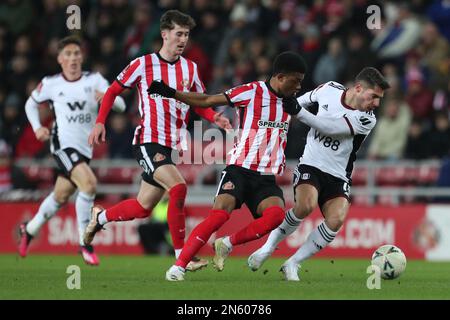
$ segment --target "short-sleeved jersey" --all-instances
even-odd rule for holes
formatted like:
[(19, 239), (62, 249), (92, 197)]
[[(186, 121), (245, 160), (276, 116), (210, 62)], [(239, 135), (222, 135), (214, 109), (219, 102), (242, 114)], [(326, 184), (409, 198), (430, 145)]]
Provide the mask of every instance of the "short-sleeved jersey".
[(204, 86), (199, 77), (197, 65), (190, 60), (182, 57), (172, 63), (165, 60), (157, 53), (154, 53), (135, 58), (119, 75), (116, 80), (124, 87), (129, 88), (136, 86), (139, 94), (139, 110), (141, 117), (140, 123), (136, 128), (133, 141), (133, 145), (154, 142), (177, 150), (178, 143), (184, 151), (187, 147), (186, 138), (186, 119), (190, 106), (174, 99), (163, 97), (157, 94), (148, 95), (147, 90), (153, 80), (162, 80), (171, 87), (179, 91), (189, 92), (190, 91), (204, 93)]
[(37, 87), (31, 92), (31, 98), (37, 103), (42, 103), (48, 100), (55, 115), (55, 121), (52, 128), (52, 134), (50, 146), (52, 154), (57, 150), (70, 147), (75, 149), (88, 158), (92, 158), (92, 148), (88, 143), (88, 137), (94, 125), (98, 110), (98, 103), (95, 97), (97, 91), (105, 93), (109, 85), (107, 80), (100, 74), (96, 72), (82, 72), (81, 78), (74, 81), (70, 81), (65, 78), (62, 73), (56, 75), (44, 77)]
[(291, 116), (283, 111), (282, 98), (277, 96), (269, 84), (262, 81), (258, 81), (242, 85), (228, 90), (225, 94), (231, 106), (236, 107), (237, 118), (239, 125), (239, 139), (230, 153), (228, 164), (234, 164), (258, 172), (282, 175), (285, 167), (285, 157), (284, 152), (287, 140), (287, 133)]
[(341, 179), (347, 182), (351, 182), (351, 176), (356, 154), (364, 140), (376, 124), (376, 118), (372, 112), (363, 112), (352, 108), (345, 104), (346, 87), (336, 82), (331, 81), (324, 84), (298, 98), (300, 105), (304, 104), (305, 102), (318, 103), (318, 117), (326, 117), (336, 119), (336, 123), (342, 125), (342, 121), (348, 124), (348, 134), (337, 136), (330, 136), (313, 128), (310, 129), (307, 136), (307, 140), (303, 155), (300, 159), (300, 163), (312, 166)]

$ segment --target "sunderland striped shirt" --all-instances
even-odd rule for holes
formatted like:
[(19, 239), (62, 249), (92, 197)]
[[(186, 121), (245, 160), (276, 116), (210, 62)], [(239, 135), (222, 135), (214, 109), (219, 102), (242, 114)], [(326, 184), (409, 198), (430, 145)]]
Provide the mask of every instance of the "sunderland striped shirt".
[(278, 96), (270, 86), (268, 82), (258, 81), (239, 86), (231, 89), (224, 93), (230, 105), (237, 108), (236, 111), (240, 131), (238, 140), (234, 147), (230, 152), (229, 165), (237, 165), (252, 170), (263, 173), (277, 174), (282, 175), (285, 165), (285, 157), (284, 152), (287, 140), (287, 133), (291, 116), (283, 111), (282, 98)]
[(162, 80), (171, 87), (181, 91), (205, 92), (205, 88), (199, 76), (197, 64), (188, 59), (181, 57), (172, 63), (165, 60), (157, 53), (153, 53), (136, 58), (119, 74), (116, 80), (123, 86), (127, 88), (137, 86), (139, 97), (139, 110), (141, 117), (140, 124), (136, 127), (133, 141), (133, 145), (153, 142), (165, 146), (175, 149), (179, 147), (185, 151), (187, 147), (186, 136), (186, 119), (190, 106), (174, 99), (163, 97), (157, 94), (148, 95), (147, 90), (153, 80)]

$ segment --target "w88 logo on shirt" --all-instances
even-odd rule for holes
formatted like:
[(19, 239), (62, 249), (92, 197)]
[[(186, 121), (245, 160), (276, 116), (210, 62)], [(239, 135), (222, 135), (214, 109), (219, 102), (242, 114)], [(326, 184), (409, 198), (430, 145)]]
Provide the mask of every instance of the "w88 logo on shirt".
[(323, 135), (321, 135), (321, 133), (317, 131), (315, 131), (314, 135), (314, 139), (320, 141), (318, 142), (322, 142), (324, 147), (329, 148), (330, 148), (334, 151), (337, 151), (339, 148), (340, 142), (338, 139), (334, 139), (331, 137)]

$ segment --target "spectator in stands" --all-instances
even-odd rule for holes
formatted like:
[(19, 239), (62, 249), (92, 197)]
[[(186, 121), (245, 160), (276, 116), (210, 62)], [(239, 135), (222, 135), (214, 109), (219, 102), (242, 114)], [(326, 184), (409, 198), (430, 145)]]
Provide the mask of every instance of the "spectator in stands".
[(427, 136), (424, 124), (420, 119), (414, 119), (411, 124), (408, 131), (408, 136), (404, 156), (405, 159), (422, 160), (428, 158), (429, 151), (429, 147), (427, 139)]
[(108, 145), (109, 153), (109, 157), (114, 159), (115, 158), (123, 159), (127, 158), (133, 158), (132, 148), (130, 142), (133, 138), (134, 132), (130, 122), (125, 114), (121, 113), (114, 113), (111, 118), (109, 122), (109, 126), (108, 135), (111, 142)]
[(373, 137), (370, 143), (369, 152), (369, 158), (374, 159), (393, 160), (400, 159), (403, 154), (408, 136), (408, 130), (411, 119), (411, 114), (409, 107), (403, 99), (399, 97), (391, 97), (386, 99), (383, 104), (383, 114), (379, 120)]
[[(366, 66), (369, 65), (374, 65), (376, 58), (375, 54), (371, 51), (369, 47), (365, 36), (362, 32), (358, 31), (354, 31), (349, 34), (346, 40), (346, 51), (347, 49), (345, 67), (343, 71), (343, 79), (344, 83), (348, 82), (353, 80), (353, 76), (356, 74)], [(390, 92), (392, 89), (392, 82), (388, 79), (387, 79), (391, 86)], [(386, 77), (389, 75), (383, 72)]]
[(425, 66), (429, 69), (431, 76), (430, 83), (432, 87), (444, 87), (449, 76), (449, 71), (446, 65), (447, 61), (446, 58), (449, 57), (450, 52), (450, 48), (449, 44), (444, 37), (440, 35), (436, 25), (431, 22), (427, 22), (422, 29), (421, 40), (417, 49), (417, 50), (421, 57), (421, 64)]
[(441, 111), (435, 113), (433, 121), (433, 125), (431, 129), (428, 134), (428, 140), (430, 151), (429, 156), (433, 158), (441, 159), (444, 157), (449, 155), (450, 147), (450, 127), (448, 115), (448, 111)]
[(381, 32), (377, 34), (371, 44), (372, 49), (376, 52), (381, 59), (391, 59), (400, 58), (416, 45), (419, 39), (421, 26), (419, 21), (409, 9), (409, 5), (405, 0), (399, 4), (395, 4), (391, 2), (386, 3), (385, 7), (386, 21), (386, 25)]
[(24, 120), (23, 113), (20, 112), (22, 104), (21, 100), (18, 94), (13, 92), (7, 96), (1, 116), (2, 128), (1, 136), (12, 148), (14, 153), (14, 150), (20, 135), (21, 129), (25, 121)]
[(445, 37), (450, 42), (450, 6), (448, 0), (434, 0), (432, 4), (428, 8), (427, 12), (427, 16), (436, 24), (439, 30)]
[(30, 28), (32, 24), (34, 16), (31, 1), (27, 0), (7, 0), (2, 2), (0, 5), (0, 22), (5, 22), (8, 28), (14, 36), (27, 32)]
[(0, 193), (11, 190), (13, 186), (12, 181), (10, 169), (11, 160), (10, 159), (10, 153), (9, 146), (4, 140), (0, 140)]
[(328, 49), (327, 53), (321, 56), (314, 70), (313, 79), (315, 84), (318, 85), (325, 83), (332, 80), (340, 81), (342, 73), (344, 69), (346, 61), (345, 55), (343, 51), (341, 39), (334, 38), (329, 41), (328, 45)]
[(407, 85), (406, 100), (410, 107), (412, 112), (413, 118), (421, 119), (428, 122), (431, 118), (433, 110), (433, 94), (426, 86), (424, 77), (421, 71), (416, 68), (413, 68), (407, 71), (406, 78)]

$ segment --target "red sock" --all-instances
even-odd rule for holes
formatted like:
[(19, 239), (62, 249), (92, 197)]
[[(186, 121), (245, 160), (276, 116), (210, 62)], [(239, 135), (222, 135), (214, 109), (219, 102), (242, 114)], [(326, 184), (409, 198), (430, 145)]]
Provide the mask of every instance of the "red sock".
[(284, 210), (280, 207), (275, 206), (267, 208), (263, 213), (261, 217), (253, 221), (243, 229), (234, 234), (230, 236), (230, 241), (232, 245), (237, 245), (258, 239), (273, 230), (283, 222), (285, 215)]
[(210, 215), (193, 229), (177, 261), (176, 260), (176, 265), (185, 268), (195, 255), (207, 242), (212, 234), (218, 229), (229, 219), (229, 215), (227, 211), (223, 210), (211, 210)]
[(132, 220), (136, 218), (145, 218), (149, 216), (151, 212), (142, 207), (140, 203), (135, 199), (127, 199), (110, 208), (106, 210), (106, 217), (108, 221), (125, 221)]
[(171, 235), (173, 243), (174, 249), (179, 249), (183, 248), (185, 236), (185, 225), (184, 204), (186, 196), (187, 191), (186, 184), (179, 184), (172, 187), (169, 191), (169, 197), (167, 217), (168, 221), (169, 228)]

